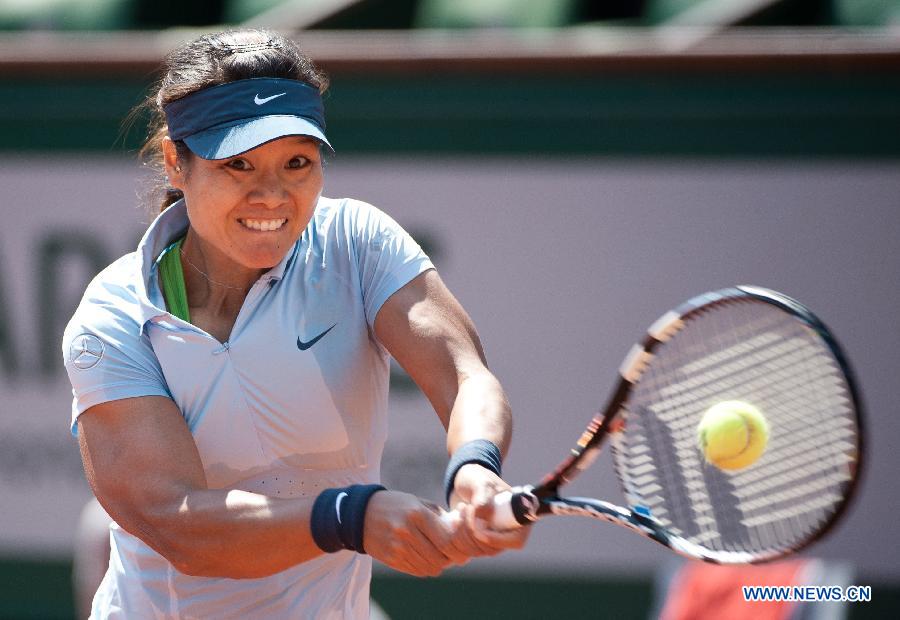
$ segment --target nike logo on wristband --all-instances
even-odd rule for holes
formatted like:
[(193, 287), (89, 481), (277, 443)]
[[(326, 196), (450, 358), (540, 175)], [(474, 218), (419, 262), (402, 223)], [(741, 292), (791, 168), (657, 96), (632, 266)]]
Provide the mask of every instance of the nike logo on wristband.
[(284, 92), (279, 94), (278, 94), (264, 98), (260, 98), (258, 94), (254, 97), (254, 101), (256, 105), (262, 105), (267, 102), (276, 98), (286, 95), (288, 93)]
[(348, 496), (348, 492), (340, 492), (336, 498), (335, 507), (338, 524), (342, 525), (340, 509), (341, 504), (344, 498)]

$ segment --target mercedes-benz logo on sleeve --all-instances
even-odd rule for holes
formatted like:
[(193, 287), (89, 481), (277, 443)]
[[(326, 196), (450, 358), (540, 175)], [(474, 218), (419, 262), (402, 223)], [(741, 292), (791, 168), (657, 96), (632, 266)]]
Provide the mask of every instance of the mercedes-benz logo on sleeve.
[(99, 338), (91, 334), (80, 334), (74, 338), (70, 346), (70, 359), (75, 368), (82, 370), (90, 369), (99, 363), (104, 353), (104, 344)]

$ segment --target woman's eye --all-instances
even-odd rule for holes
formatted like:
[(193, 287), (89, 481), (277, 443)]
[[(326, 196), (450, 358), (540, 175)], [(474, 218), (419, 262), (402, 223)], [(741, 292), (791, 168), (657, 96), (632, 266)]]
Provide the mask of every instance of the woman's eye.
[(302, 157), (294, 157), (288, 162), (288, 167), (296, 169), (305, 167), (309, 162), (308, 158)]
[(238, 170), (245, 170), (249, 169), (249, 164), (246, 160), (240, 159), (236, 159), (228, 162), (227, 166), (233, 169)]

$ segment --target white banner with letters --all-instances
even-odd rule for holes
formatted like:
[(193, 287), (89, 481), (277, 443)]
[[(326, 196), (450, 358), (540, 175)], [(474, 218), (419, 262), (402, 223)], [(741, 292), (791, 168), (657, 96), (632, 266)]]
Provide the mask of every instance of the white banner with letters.
[[(892, 387), (900, 374), (900, 335), (895, 318), (900, 302), (900, 245), (900, 165), (892, 163), (684, 162), (591, 159), (347, 158), (338, 155), (326, 168), (326, 195), (359, 197), (383, 208), (415, 235), (431, 254), (442, 275), (476, 322), (492, 368), (509, 393), (516, 417), (513, 448), (504, 466), (507, 479), (514, 483), (533, 483), (561, 458), (604, 399), (628, 347), (658, 315), (695, 293), (734, 284), (756, 284), (788, 292), (816, 310), (841, 339), (860, 376), (869, 415), (871, 453), (863, 488), (846, 521), (812, 553), (853, 561), (866, 574), (898, 577), (900, 568), (889, 551), (900, 546), (900, 521), (881, 517), (900, 502), (900, 490), (894, 478), (900, 462), (890, 442), (900, 434)], [(81, 469), (76, 443), (69, 433), (70, 391), (61, 362), (60, 334), (88, 280), (98, 269), (135, 246), (149, 215), (138, 207), (139, 170), (126, 158), (76, 155), (48, 158), (4, 158), (0, 173), (0, 468), (0, 555), (59, 556), (70, 553), (77, 515), (90, 494)], [(606, 524), (554, 519), (537, 525), (527, 550), (473, 563), (464, 570), (647, 572), (667, 556), (651, 543)], [(383, 466), (386, 484), (441, 501), (440, 480), (446, 460), (442, 428), (424, 398), (398, 373), (392, 395), (391, 434)], [(611, 461), (606, 456), (574, 490), (614, 501), (621, 499)]]

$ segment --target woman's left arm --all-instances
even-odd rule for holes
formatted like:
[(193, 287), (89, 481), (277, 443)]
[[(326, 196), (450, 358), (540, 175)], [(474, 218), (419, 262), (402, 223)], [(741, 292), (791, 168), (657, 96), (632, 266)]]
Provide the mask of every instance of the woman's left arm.
[[(472, 320), (445, 285), (434, 269), (419, 275), (391, 296), (383, 305), (375, 319), (375, 335), (425, 393), (447, 431), (447, 449), (450, 456), (462, 445), (477, 439), (490, 440), (505, 456), (511, 438), (512, 418), (509, 404), (501, 385), (487, 367), (483, 350)], [(466, 464), (457, 472), (450, 506), (459, 501), (481, 508), (477, 516), (483, 516), (493, 495), (510, 487), (501, 478), (486, 468), (476, 464)], [(522, 548), (530, 528), (504, 533), (483, 531), (479, 527), (474, 533), (481, 546), (479, 555), (495, 553), (506, 548)], [(472, 513), (467, 520), (472, 525)]]

